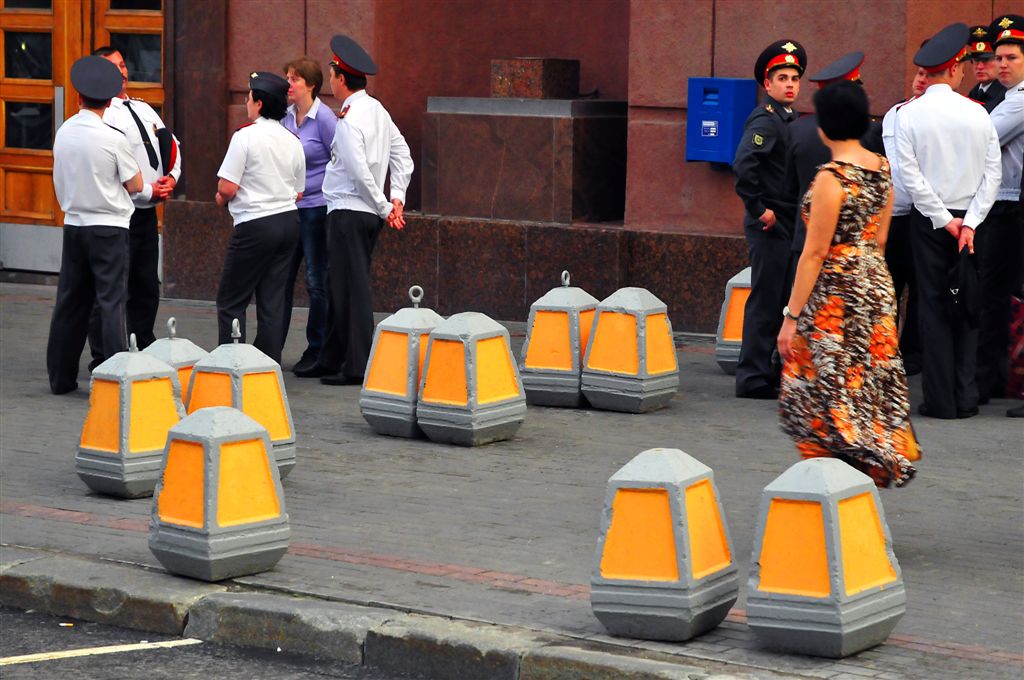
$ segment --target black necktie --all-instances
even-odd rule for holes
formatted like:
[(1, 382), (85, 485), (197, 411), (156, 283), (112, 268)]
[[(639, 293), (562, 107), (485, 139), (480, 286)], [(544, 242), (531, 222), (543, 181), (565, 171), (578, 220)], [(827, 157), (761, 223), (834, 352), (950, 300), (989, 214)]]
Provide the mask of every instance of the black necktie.
[(140, 119), (131, 107), (129, 100), (125, 100), (124, 105), (129, 111), (139, 131), (141, 138), (146, 150), (150, 165), (155, 171), (159, 166), (157, 156), (147, 132)]

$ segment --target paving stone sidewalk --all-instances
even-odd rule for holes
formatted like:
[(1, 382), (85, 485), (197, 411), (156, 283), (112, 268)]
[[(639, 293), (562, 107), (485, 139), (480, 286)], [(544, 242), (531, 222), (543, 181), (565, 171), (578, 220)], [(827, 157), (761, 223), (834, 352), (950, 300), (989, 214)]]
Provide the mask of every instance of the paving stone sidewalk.
[[(590, 612), (587, 587), (607, 478), (639, 451), (656, 446), (679, 447), (713, 468), (724, 502), (744, 585), (761, 489), (797, 459), (792, 443), (780, 432), (774, 403), (733, 399), (733, 381), (714, 364), (710, 340), (680, 336), (681, 389), (669, 407), (646, 416), (531, 407), (515, 440), (471, 449), (375, 436), (358, 414), (358, 387), (329, 387), (285, 375), (297, 431), (298, 464), (284, 485), (292, 529), (292, 547), (274, 571), (237, 581), (269, 590), (311, 595), (346, 602), (525, 627), (675, 655), (685, 664), (702, 659), (823, 678), (1021, 678), (1024, 668), (1024, 423), (1002, 416), (1011, 401), (995, 400), (974, 419), (956, 421), (914, 420), (925, 454), (916, 480), (905, 489), (881, 492), (908, 593), (908, 611), (888, 643), (840, 662), (777, 654), (758, 649), (743, 617), (744, 597), (722, 626), (684, 645), (609, 639)], [(159, 569), (145, 542), (151, 500), (119, 501), (91, 494), (74, 473), (73, 456), (87, 407), (88, 378), (83, 365), (79, 392), (57, 398), (47, 391), (44, 356), (54, 288), (2, 283), (0, 303), (0, 543), (60, 551)], [(158, 324), (176, 315), (178, 333), (211, 350), (217, 338), (212, 304), (164, 300)], [(288, 368), (304, 349), (305, 310), (296, 310), (284, 360)], [(511, 324), (516, 352), (522, 341), (522, 324)], [(920, 398), (918, 379), (910, 381), (915, 405)]]

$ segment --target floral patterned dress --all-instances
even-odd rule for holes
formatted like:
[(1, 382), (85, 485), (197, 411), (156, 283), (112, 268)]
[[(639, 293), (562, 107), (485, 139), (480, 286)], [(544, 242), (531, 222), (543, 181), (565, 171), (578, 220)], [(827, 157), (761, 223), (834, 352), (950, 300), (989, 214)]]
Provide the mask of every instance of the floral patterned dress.
[[(879, 487), (903, 486), (916, 474), (911, 462), (921, 456), (909, 417), (909, 395), (898, 344), (893, 283), (875, 237), (891, 188), (889, 165), (883, 158), (878, 172), (837, 160), (820, 167), (838, 179), (845, 191), (832, 244), (797, 325), (790, 358), (784, 365), (780, 402), (781, 425), (804, 457), (832, 456), (843, 460), (871, 477)], [(808, 220), (813, 185), (803, 199), (802, 218)]]

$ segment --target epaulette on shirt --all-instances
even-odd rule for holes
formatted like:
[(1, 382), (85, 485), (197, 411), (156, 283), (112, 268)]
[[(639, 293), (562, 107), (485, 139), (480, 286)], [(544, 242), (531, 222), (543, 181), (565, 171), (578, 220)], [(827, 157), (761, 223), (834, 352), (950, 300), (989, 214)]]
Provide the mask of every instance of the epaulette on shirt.
[(135, 97), (129, 97), (127, 98), (131, 101), (136, 101), (145, 103), (145, 100), (141, 98)]
[(980, 101), (959, 93), (960, 92), (956, 92), (961, 96), (976, 104), (983, 106), (984, 106), (984, 103)]
[(253, 125), (255, 124), (254, 120), (249, 122), (244, 124), (236, 128), (236, 132), (243, 129)]
[(126, 133), (118, 128), (113, 126), (108, 123), (103, 123), (112, 129), (126, 136)]
[(764, 104), (764, 108), (767, 112), (772, 113), (774, 112), (774, 108), (772, 104)]
[(897, 105), (897, 110), (919, 98), (916, 95), (912, 97)]
[(346, 116), (350, 108), (350, 105), (346, 105), (336, 116), (340, 119), (344, 119)]

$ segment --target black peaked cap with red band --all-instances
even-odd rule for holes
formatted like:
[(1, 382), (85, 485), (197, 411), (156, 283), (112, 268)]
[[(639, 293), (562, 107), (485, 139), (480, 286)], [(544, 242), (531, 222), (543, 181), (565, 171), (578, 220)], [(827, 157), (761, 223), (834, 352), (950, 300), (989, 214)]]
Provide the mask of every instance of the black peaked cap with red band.
[(760, 85), (770, 72), (778, 68), (785, 67), (796, 68), (801, 75), (807, 67), (807, 57), (806, 52), (802, 45), (794, 40), (785, 39), (774, 42), (763, 50), (756, 62), (754, 69), (754, 78)]
[(289, 86), (288, 81), (276, 73), (268, 72), (254, 72), (250, 74), (249, 83), (249, 89), (253, 91), (262, 91), (286, 102)]
[(990, 57), (994, 56), (994, 49), (992, 43), (992, 37), (988, 25), (974, 25), (969, 28), (970, 35), (967, 44), (967, 58), (982, 57)]
[(119, 70), (111, 61), (99, 56), (87, 56), (79, 59), (73, 64), (70, 74), (72, 84), (76, 91), (84, 97), (95, 100), (108, 100), (118, 95), (122, 91), (123, 79)]
[(835, 81), (846, 80), (860, 83), (860, 68), (865, 58), (863, 51), (856, 51), (843, 56), (810, 77), (810, 81), (818, 83), (822, 87)]
[(1007, 14), (999, 17), (990, 25), (989, 30), (994, 47), (1003, 44), (1019, 44), (1024, 46), (1024, 19), (1021, 15)]
[(333, 55), (332, 62), (343, 71), (352, 75), (361, 76), (375, 75), (379, 69), (367, 52), (353, 39), (345, 35), (336, 35), (331, 40), (330, 44)]
[(964, 23), (955, 23), (944, 28), (931, 38), (919, 49), (914, 58), (914, 64), (924, 69), (930, 73), (937, 73), (953, 66), (964, 58), (967, 53), (967, 42), (971, 32)]

